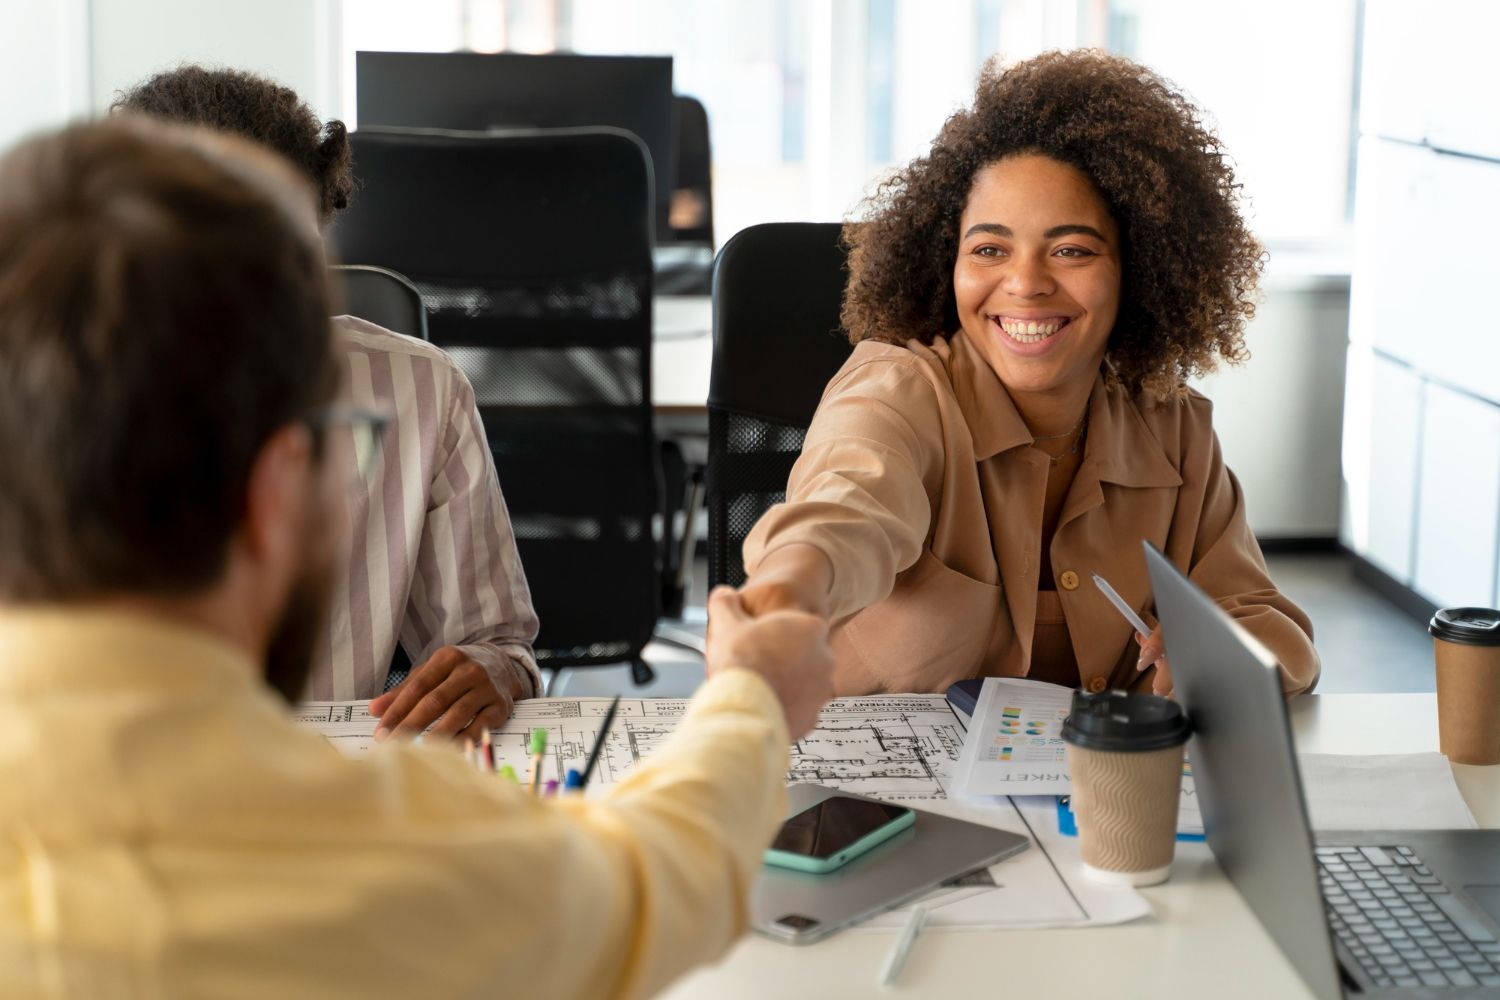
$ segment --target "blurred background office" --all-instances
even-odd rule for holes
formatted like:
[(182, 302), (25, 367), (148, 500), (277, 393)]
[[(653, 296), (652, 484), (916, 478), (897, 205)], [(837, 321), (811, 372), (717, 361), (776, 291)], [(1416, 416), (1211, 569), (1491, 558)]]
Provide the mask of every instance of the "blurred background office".
[[(711, 163), (702, 188), (658, 166), (673, 190), (658, 192), (657, 294), (673, 291), (672, 252), (692, 264), (756, 223), (844, 220), (892, 168), (923, 152), (947, 115), (970, 99), (979, 67), (992, 56), (1014, 61), (1051, 48), (1100, 47), (1137, 59), (1171, 79), (1208, 111), (1235, 160), (1252, 226), (1270, 252), (1261, 307), (1247, 337), (1253, 360), (1204, 381), (1227, 458), (1246, 490), (1252, 522), (1283, 588), (1311, 612), (1324, 656), (1324, 691), (1431, 690), (1433, 673), (1424, 619), (1436, 605), (1500, 603), (1500, 321), (1484, 296), (1500, 285), (1500, 113), (1486, 69), (1500, 28), (1500, 6), (1487, 0), (1255, 0), (399, 0), (0, 0), (0, 144), (73, 117), (102, 113), (118, 90), (179, 62), (201, 61), (263, 72), (300, 92), (319, 114), (360, 126), (360, 52), (451, 52), (669, 56), (671, 91), (699, 102), (706, 116)], [(709, 346), (656, 357), (658, 430), (691, 441), (699, 422)], [(655, 309), (658, 337), (690, 341), (695, 321), (664, 295)], [(698, 562), (687, 602), (701, 604), (705, 568)]]

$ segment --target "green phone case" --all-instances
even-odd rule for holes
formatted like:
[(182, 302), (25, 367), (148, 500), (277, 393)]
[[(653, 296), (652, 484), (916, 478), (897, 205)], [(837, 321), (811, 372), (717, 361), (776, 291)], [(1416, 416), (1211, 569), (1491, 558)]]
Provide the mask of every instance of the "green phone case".
[(909, 809), (906, 813), (872, 831), (839, 852), (826, 858), (819, 858), (772, 849), (765, 850), (764, 859), (766, 864), (812, 874), (824, 874), (835, 870), (913, 826), (915, 821), (915, 811)]

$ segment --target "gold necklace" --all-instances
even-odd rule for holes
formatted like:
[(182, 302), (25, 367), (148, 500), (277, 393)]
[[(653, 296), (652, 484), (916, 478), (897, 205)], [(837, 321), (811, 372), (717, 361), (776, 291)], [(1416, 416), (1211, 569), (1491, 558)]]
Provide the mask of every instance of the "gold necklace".
[(1071, 428), (1067, 431), (1058, 434), (1050, 435), (1033, 435), (1034, 441), (1055, 440), (1069, 437), (1078, 431), (1084, 424), (1087, 421), (1088, 415), (1087, 407), (1079, 421)]
[(1078, 454), (1086, 437), (1087, 421), (1088, 415), (1086, 410), (1084, 416), (1070, 431), (1060, 435), (1054, 435), (1034, 438), (1034, 440), (1053, 440), (1077, 433), (1077, 436), (1070, 447), (1057, 455), (1048, 455), (1050, 466), (1055, 466), (1069, 456)]

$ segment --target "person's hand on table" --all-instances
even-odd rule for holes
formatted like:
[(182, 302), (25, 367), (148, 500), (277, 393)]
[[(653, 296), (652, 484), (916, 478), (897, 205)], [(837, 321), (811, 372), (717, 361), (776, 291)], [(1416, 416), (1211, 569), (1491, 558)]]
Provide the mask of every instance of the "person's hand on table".
[(1141, 652), (1136, 668), (1138, 673), (1143, 672), (1154, 664), (1157, 668), (1152, 682), (1152, 693), (1166, 697), (1173, 696), (1173, 686), (1160, 626), (1157, 626), (1148, 637), (1137, 632), (1136, 636)]
[(510, 677), (505, 690), (497, 690), (483, 666), (455, 647), (446, 646), (438, 649), (427, 662), (413, 669), (401, 684), (370, 701), (369, 712), (381, 720), (374, 735), (378, 741), (392, 736), (415, 737), (431, 729), (429, 736), (457, 739), (476, 739), (482, 730), (495, 728), (511, 716), (515, 700), (525, 696), (528, 686), (518, 675)]
[(708, 676), (733, 667), (753, 671), (767, 681), (783, 708), (792, 740), (798, 739), (810, 731), (824, 705), (833, 697), (833, 657), (827, 642), (828, 626), (824, 618), (802, 611), (771, 611), (752, 617), (739, 594), (731, 587), (719, 587), (709, 596), (709, 623), (705, 656)]

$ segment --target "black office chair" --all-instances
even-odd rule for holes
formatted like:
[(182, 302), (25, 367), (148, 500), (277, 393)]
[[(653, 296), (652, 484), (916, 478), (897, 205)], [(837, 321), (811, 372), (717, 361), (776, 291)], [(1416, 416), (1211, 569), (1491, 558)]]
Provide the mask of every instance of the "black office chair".
[(673, 226), (670, 239), (678, 242), (699, 243), (712, 246), (714, 241), (711, 170), (711, 147), (707, 114), (702, 102), (690, 96), (674, 95), (677, 136), (676, 190), (686, 192), (702, 205), (702, 212), (695, 225)]
[(659, 512), (659, 457), (652, 424), (651, 379), (652, 256), (651, 177), (645, 146), (634, 135), (611, 128), (478, 133), (363, 128), (351, 136), (361, 189), (333, 232), (346, 260), (395, 268), (410, 277), (425, 298), (432, 341), (451, 355), (473, 384), (541, 625), (535, 646), (540, 666), (551, 669), (629, 662), (638, 683), (652, 677), (640, 655), (658, 618), (659, 557), (652, 521)]
[(330, 268), (336, 287), (336, 308), (343, 313), (363, 319), (392, 331), (423, 340), (429, 340), (426, 311), (420, 291), (405, 276), (386, 268), (367, 265), (337, 265)]
[(745, 580), (741, 549), (745, 538), (767, 508), (784, 500), (787, 480), (825, 387), (852, 350), (838, 318), (848, 269), (838, 223), (776, 223), (754, 226), (735, 235), (720, 252), (714, 270), (714, 344), (709, 401), (710, 430), (707, 487), (709, 518), (709, 583), (739, 585)]

